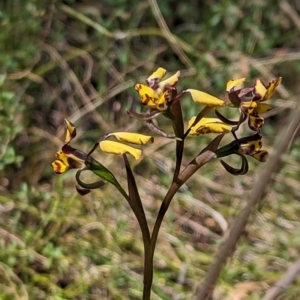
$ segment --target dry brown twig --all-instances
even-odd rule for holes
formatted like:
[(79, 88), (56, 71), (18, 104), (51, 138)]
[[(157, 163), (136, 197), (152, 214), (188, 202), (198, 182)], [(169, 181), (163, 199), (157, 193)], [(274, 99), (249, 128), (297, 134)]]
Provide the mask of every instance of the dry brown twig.
[(266, 294), (262, 300), (274, 300), (287, 289), (288, 286), (293, 283), (293, 282), (297, 277), (300, 273), (300, 259), (294, 263), (289, 267), (287, 271), (275, 285), (268, 290)]
[(241, 212), (234, 221), (227, 236), (221, 245), (213, 263), (208, 271), (207, 275), (202, 285), (198, 287), (195, 299), (200, 300), (211, 299), (217, 280), (224, 265), (229, 257), (234, 253), (237, 243), (242, 235), (247, 224), (249, 218), (258, 203), (262, 200), (268, 186), (272, 179), (273, 173), (278, 170), (283, 154), (289, 149), (290, 142), (299, 126), (300, 120), (300, 106), (298, 103), (298, 106), (290, 115), (288, 123), (289, 125), (281, 130), (277, 144), (274, 148), (278, 150), (272, 155), (267, 163), (265, 168), (257, 179), (250, 194), (246, 204)]

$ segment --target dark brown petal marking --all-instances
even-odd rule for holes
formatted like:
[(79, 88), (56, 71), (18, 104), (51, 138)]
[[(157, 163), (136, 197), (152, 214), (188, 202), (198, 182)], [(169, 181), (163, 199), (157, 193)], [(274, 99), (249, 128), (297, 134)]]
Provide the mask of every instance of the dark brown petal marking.
[(269, 156), (267, 152), (263, 152), (262, 154), (261, 152), (260, 159), (261, 162), (266, 162), (268, 157)]
[(237, 92), (232, 91), (231, 90), (228, 94), (229, 99), (234, 106), (239, 107), (241, 103), (241, 99), (240, 98), (236, 93)]
[(246, 153), (251, 155), (255, 150), (255, 145), (253, 144), (251, 145), (250, 145), (248, 149), (248, 153)]
[(254, 153), (255, 149), (255, 145), (254, 144), (250, 144), (252, 145), (245, 146), (241, 148), (240, 147), (239, 153), (247, 155), (252, 155)]
[(70, 157), (68, 157), (67, 160), (69, 164), (70, 168), (72, 168), (76, 169), (82, 167), (82, 163), (79, 162)]
[(52, 163), (53, 167), (53, 171), (57, 174), (62, 174), (61, 167), (62, 164), (64, 164), (61, 160), (61, 164), (58, 160), (56, 160)]
[(261, 118), (263, 117), (256, 115), (258, 116), (254, 116), (252, 115), (251, 117), (249, 116), (248, 124), (250, 129), (254, 131), (256, 131), (260, 128), (261, 128), (264, 123), (264, 118)]
[(79, 150), (72, 147), (68, 144), (65, 144), (62, 148), (62, 152), (67, 155), (70, 154), (72, 154), (78, 158), (82, 160), (85, 160), (87, 155), (85, 152)]

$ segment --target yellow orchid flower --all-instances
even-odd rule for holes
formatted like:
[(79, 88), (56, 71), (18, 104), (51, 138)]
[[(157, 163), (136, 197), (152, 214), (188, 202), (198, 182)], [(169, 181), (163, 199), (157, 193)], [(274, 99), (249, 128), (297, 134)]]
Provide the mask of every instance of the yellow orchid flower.
[[(87, 157), (87, 153), (81, 151), (72, 147), (70, 143), (76, 136), (76, 129), (74, 125), (69, 120), (65, 119), (66, 127), (66, 134), (65, 143), (62, 147), (61, 150), (56, 153), (56, 158), (52, 165), (54, 172), (58, 174), (61, 174), (71, 169), (77, 169), (85, 167), (85, 161)], [(105, 140), (109, 137), (113, 136), (121, 142), (125, 142), (134, 144), (138, 145), (142, 145), (153, 142), (153, 137), (135, 133), (123, 132), (117, 132), (115, 133), (107, 134), (104, 140), (99, 143), (100, 148), (104, 152), (114, 154), (121, 154), (128, 153), (137, 159), (139, 159), (141, 155), (141, 150), (117, 142)]]
[(79, 168), (84, 167), (87, 154), (77, 149), (73, 148), (70, 146), (70, 142), (76, 137), (76, 129), (74, 125), (69, 120), (65, 119), (66, 127), (66, 132), (65, 143), (61, 149), (61, 150), (56, 153), (56, 159), (52, 164), (53, 169), (55, 173), (60, 174), (64, 173), (70, 169), (75, 169)]
[(72, 153), (66, 154), (62, 151), (58, 151), (56, 154), (56, 158), (58, 158), (53, 162), (52, 163), (53, 171), (58, 174), (60, 174), (64, 173), (70, 169), (76, 169), (84, 167), (85, 163), (86, 154), (78, 150), (71, 148), (74, 150), (76, 150), (76, 154)]
[(166, 111), (171, 104), (171, 92), (175, 87), (179, 79), (180, 75), (180, 71), (178, 71), (172, 76), (168, 78), (163, 81), (159, 81), (166, 75), (166, 70), (162, 68), (158, 68), (154, 73), (150, 75), (146, 81), (147, 85), (141, 84), (140, 83), (136, 84), (135, 89), (140, 95), (140, 99), (143, 105), (146, 105), (160, 112)]
[(260, 103), (269, 99), (274, 93), (277, 86), (281, 83), (282, 79), (280, 76), (279, 78), (272, 80), (266, 87), (262, 82), (262, 81), (258, 79), (256, 80), (254, 88), (252, 92), (253, 94), (253, 98), (249, 100), (241, 100), (240, 107), (245, 114), (249, 116), (248, 124), (250, 129), (256, 131), (260, 129), (264, 123), (264, 118), (259, 115), (268, 111), (271, 109), (271, 105), (264, 103)]
[(216, 156), (219, 158), (225, 157), (234, 154), (240, 156), (242, 159), (242, 164), (241, 168), (237, 169), (232, 167), (228, 164), (225, 161), (221, 160), (223, 167), (230, 173), (234, 175), (245, 175), (248, 171), (248, 163), (247, 159), (245, 155), (250, 156), (261, 162), (265, 162), (268, 157), (268, 152), (264, 150), (261, 150), (262, 146), (261, 136), (258, 132), (257, 134), (250, 136), (234, 140), (233, 142), (220, 148), (216, 152)]
[(169, 101), (170, 92), (167, 90), (163, 93), (158, 93), (158, 91), (154, 90), (148, 86), (147, 86), (143, 84), (137, 84), (135, 87), (136, 91), (139, 93), (142, 104), (158, 110), (159, 111), (165, 111), (167, 108), (167, 104)]
[(240, 144), (238, 151), (238, 153), (251, 156), (261, 162), (265, 162), (267, 160), (268, 156), (268, 152), (264, 150), (261, 150), (262, 146), (261, 136), (257, 133), (256, 135), (248, 137), (248, 141), (247, 142), (247, 138), (242, 138), (246, 141), (245, 142)]

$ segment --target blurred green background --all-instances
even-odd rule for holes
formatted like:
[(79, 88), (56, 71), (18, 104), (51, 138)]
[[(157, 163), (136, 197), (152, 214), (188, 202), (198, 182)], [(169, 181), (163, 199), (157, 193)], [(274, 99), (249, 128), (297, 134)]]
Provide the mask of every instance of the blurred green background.
[[(300, 7), (298, 1), (273, 0), (265, 1), (226, 0), (222, 1), (127, 0), (1, 0), (0, 8), (0, 299), (141, 299), (142, 287), (142, 242), (138, 227), (127, 204), (110, 185), (83, 197), (77, 196), (73, 171), (59, 176), (52, 173), (51, 163), (64, 138), (64, 117), (69, 118), (78, 127), (78, 136), (72, 145), (87, 152), (105, 133), (124, 130), (150, 133), (143, 122), (130, 119), (125, 109), (143, 110), (134, 89), (135, 82), (142, 82), (160, 65), (172, 73), (180, 69), (183, 75), (178, 89), (196, 88), (222, 98), (228, 79), (246, 77), (250, 84), (258, 77), (265, 82), (277, 76), (283, 76), (283, 83), (271, 101), (274, 108), (269, 114), (264, 129), (264, 148), (271, 152), (280, 128), (287, 125), (286, 116), (298, 100), (300, 72)], [(161, 231), (155, 258), (155, 274), (152, 299), (191, 299), (196, 288), (203, 278), (228, 225), (247, 200), (247, 194), (263, 166), (251, 160), (249, 173), (241, 178), (227, 174), (218, 161), (210, 163), (198, 172), (180, 191), (170, 208)], [(280, 173), (276, 174), (265, 198), (253, 216), (235, 254), (222, 272), (215, 293), (215, 299), (261, 299), (265, 292), (300, 255), (300, 193), (299, 178), (300, 141), (297, 134), (289, 153), (284, 156)], [(145, 156), (134, 168), (149, 221), (153, 223), (162, 198), (168, 187), (174, 156), (174, 141), (157, 138), (154, 145), (145, 149)], [(125, 187), (126, 181), (121, 159), (99, 153), (94, 156), (113, 170)], [(184, 162), (188, 162), (212, 137), (188, 139)], [(201, 109), (186, 97), (182, 102), (186, 120)], [(299, 280), (286, 292), (282, 299), (300, 299)], [(158, 123), (167, 130), (169, 125), (160, 117)], [(238, 164), (234, 157), (227, 162)]]

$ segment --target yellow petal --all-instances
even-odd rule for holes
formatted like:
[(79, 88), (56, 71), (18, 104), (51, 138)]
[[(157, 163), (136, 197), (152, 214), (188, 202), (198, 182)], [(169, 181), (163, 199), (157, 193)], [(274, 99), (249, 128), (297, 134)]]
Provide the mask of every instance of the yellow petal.
[(99, 143), (99, 145), (102, 151), (107, 153), (120, 155), (123, 154), (128, 153), (134, 157), (135, 159), (139, 159), (141, 155), (141, 150), (129, 146), (118, 142), (108, 140), (104, 140)]
[[(217, 118), (202, 118), (199, 122), (192, 127), (190, 132), (189, 135), (196, 135), (212, 133), (227, 133), (231, 132), (232, 128), (233, 127), (229, 125), (222, 122)], [(192, 117), (189, 121), (188, 123), (188, 127), (190, 127), (194, 122), (196, 117)]]
[(251, 156), (253, 157), (259, 161), (262, 162), (266, 162), (266, 159), (267, 161), (269, 154), (268, 156), (268, 152), (264, 150), (259, 150), (261, 151), (258, 151)]
[(107, 135), (107, 137), (112, 136), (113, 136), (119, 140), (119, 141), (124, 142), (140, 145), (143, 145), (147, 143), (153, 143), (154, 139), (152, 136), (148, 136), (136, 133), (124, 132), (115, 132), (117, 133), (112, 133)]
[(52, 166), (55, 173), (60, 174), (65, 172), (71, 168), (71, 167), (69, 164), (67, 156), (61, 151), (60, 151), (56, 153), (56, 155), (57, 159), (53, 162), (52, 161)]
[(282, 81), (282, 77), (280, 77), (275, 79), (270, 82), (269, 83), (267, 87), (267, 90), (264, 96), (262, 101), (264, 101), (270, 98), (274, 93), (277, 87), (281, 82)]
[(254, 87), (254, 91), (253, 91), (255, 96), (255, 100), (262, 100), (264, 97), (267, 91), (266, 87), (265, 86), (261, 81), (262, 80), (257, 79)]
[(249, 100), (251, 101), (242, 101), (240, 105), (241, 110), (247, 114), (252, 114), (257, 107), (258, 105), (256, 101), (255, 101)]
[(154, 88), (158, 81), (159, 81), (165, 76), (167, 71), (164, 69), (160, 67), (155, 71), (155, 72), (150, 75), (146, 81), (148, 85), (152, 88)]
[(67, 127), (66, 134), (65, 143), (69, 143), (74, 137), (75, 139), (76, 133), (76, 129), (73, 123), (72, 124), (69, 120), (65, 119), (66, 127)]
[(257, 108), (256, 106), (256, 111), (258, 114), (267, 112), (267, 111), (271, 110), (271, 106), (265, 103), (258, 103)]
[(170, 90), (166, 90), (160, 97), (157, 104), (157, 109), (161, 111), (162, 111), (166, 110), (168, 106), (168, 102), (170, 102), (171, 98), (171, 92)]
[(190, 92), (193, 100), (197, 103), (204, 104), (210, 106), (224, 106), (225, 104), (225, 102), (224, 101), (217, 98), (204, 92), (192, 89), (188, 89), (187, 92)]
[(69, 166), (68, 159), (68, 158), (62, 151), (58, 151), (56, 154), (57, 159), (58, 159), (64, 163), (65, 165)]
[(264, 123), (264, 118), (258, 115), (249, 115), (248, 125), (250, 129), (256, 131), (260, 128), (261, 128)]
[(159, 94), (156, 91), (149, 87), (143, 84), (137, 84), (135, 87), (136, 91), (139, 93), (142, 104), (154, 108), (156, 108), (159, 98)]
[(196, 118), (196, 116), (193, 116), (188, 122), (188, 128), (190, 128), (193, 124)]
[(62, 161), (57, 159), (53, 162), (52, 163), (53, 171), (58, 174), (61, 174), (65, 172), (70, 169), (70, 166), (65, 165)]
[(161, 90), (164, 91), (166, 87), (174, 87), (177, 83), (179, 79), (180, 75), (180, 71), (177, 71), (174, 75), (160, 82), (158, 85)]
[(261, 148), (262, 147), (262, 143), (260, 139), (259, 139), (255, 141), (249, 141), (248, 143), (240, 145), (238, 152), (245, 155), (249, 155), (253, 156), (253, 154), (257, 153)]
[(238, 85), (239, 85), (245, 81), (245, 78), (239, 78), (237, 79), (228, 81), (226, 87), (226, 91), (229, 92), (230, 90)]

